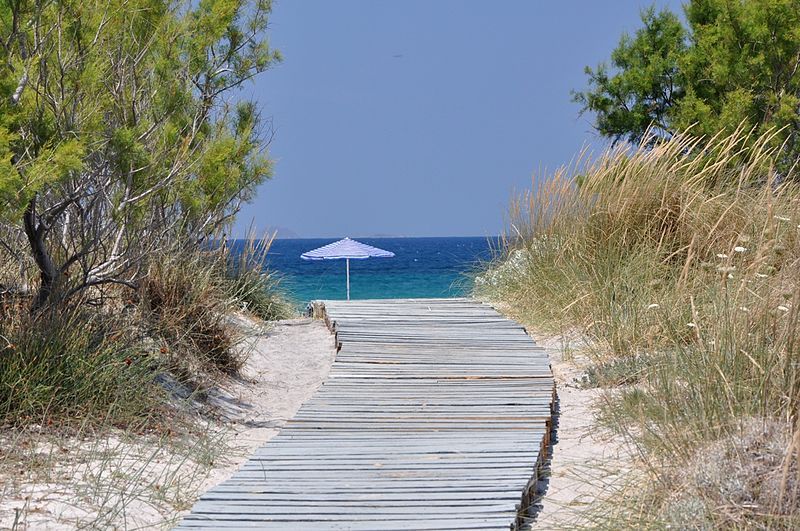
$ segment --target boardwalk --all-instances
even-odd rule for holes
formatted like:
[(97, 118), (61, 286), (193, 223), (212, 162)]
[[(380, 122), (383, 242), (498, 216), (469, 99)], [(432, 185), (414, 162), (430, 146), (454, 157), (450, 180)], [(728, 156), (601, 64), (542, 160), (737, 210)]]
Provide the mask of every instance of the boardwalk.
[(508, 529), (522, 524), (525, 518), (515, 507), (527, 504), (549, 430), (554, 385), (546, 353), (535, 345), (519, 325), (501, 316), (488, 305), (465, 299), (420, 299), (414, 300), (326, 301), (327, 316), (340, 347), (328, 380), (276, 437), (259, 450), (232, 478), (203, 495), (179, 528), (341, 529), (357, 530)]

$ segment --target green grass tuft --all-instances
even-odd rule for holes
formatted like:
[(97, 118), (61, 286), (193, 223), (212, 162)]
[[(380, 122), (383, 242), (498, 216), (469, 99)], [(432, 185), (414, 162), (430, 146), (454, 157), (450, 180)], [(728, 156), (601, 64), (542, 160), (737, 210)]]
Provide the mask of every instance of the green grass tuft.
[(110, 316), (77, 307), (64, 308), (33, 316), (25, 307), (10, 311), (8, 307), (0, 324), (0, 422), (13, 425), (69, 420), (103, 422), (110, 417), (114, 424), (122, 424), (148, 415), (153, 408), (164, 395), (154, 383), (153, 359), (142, 349), (139, 340)]

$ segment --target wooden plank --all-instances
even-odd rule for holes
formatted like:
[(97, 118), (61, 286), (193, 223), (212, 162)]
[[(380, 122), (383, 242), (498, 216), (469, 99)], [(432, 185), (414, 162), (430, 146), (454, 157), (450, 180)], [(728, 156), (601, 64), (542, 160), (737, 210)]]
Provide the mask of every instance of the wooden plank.
[(230, 479), (206, 493), (179, 525), (179, 529), (404, 529), (509, 529), (525, 520), (515, 507), (529, 495), (548, 439), (554, 387), (546, 350), (535, 345), (522, 326), (501, 316), (490, 306), (468, 299), (404, 299), (400, 300), (325, 301), (326, 318), (335, 334), (340, 348), (327, 381), (270, 442), (256, 452)]

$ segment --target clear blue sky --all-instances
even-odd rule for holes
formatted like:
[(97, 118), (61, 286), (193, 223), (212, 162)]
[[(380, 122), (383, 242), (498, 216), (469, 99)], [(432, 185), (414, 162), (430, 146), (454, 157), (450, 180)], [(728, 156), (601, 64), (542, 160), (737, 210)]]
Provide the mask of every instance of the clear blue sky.
[[(608, 59), (623, 30), (632, 32), (639, 27), (639, 11), (654, 2), (635, 0), (591, 1), (479, 0), (277, 0), (271, 20), (270, 41), (284, 53), (284, 63), (260, 75), (243, 95), (256, 97), (264, 116), (272, 118), (276, 134), (269, 150), (275, 161), (274, 179), (262, 185), (254, 202), (242, 210), (235, 231), (240, 236), (252, 221), (256, 228), (284, 227), (302, 237), (368, 236), (373, 235), (422, 236), (495, 235), (502, 230), (504, 212), (512, 193), (530, 187), (532, 174), (564, 164), (583, 146), (603, 143), (591, 129), (591, 116), (578, 117), (579, 107), (571, 102), (570, 90), (585, 88), (584, 67)], [(680, 10), (680, 2), (663, 0), (655, 4)]]

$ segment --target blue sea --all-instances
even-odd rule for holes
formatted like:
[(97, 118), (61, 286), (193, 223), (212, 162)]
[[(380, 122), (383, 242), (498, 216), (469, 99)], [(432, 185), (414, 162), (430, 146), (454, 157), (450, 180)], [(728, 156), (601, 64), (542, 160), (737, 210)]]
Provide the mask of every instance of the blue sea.
[[(492, 249), (497, 249), (497, 239), (482, 237), (442, 237), (438, 238), (357, 238), (361, 242), (394, 252), (394, 258), (376, 258), (350, 261), (351, 299), (384, 298), (456, 297), (467, 295), (472, 287), (471, 273), (475, 272), (480, 263), (492, 259)], [(302, 305), (314, 299), (346, 299), (346, 260), (305, 261), (299, 257), (303, 253), (335, 241), (335, 239), (282, 239), (274, 241), (268, 255), (267, 266), (282, 277), (281, 286), (297, 304)]]

